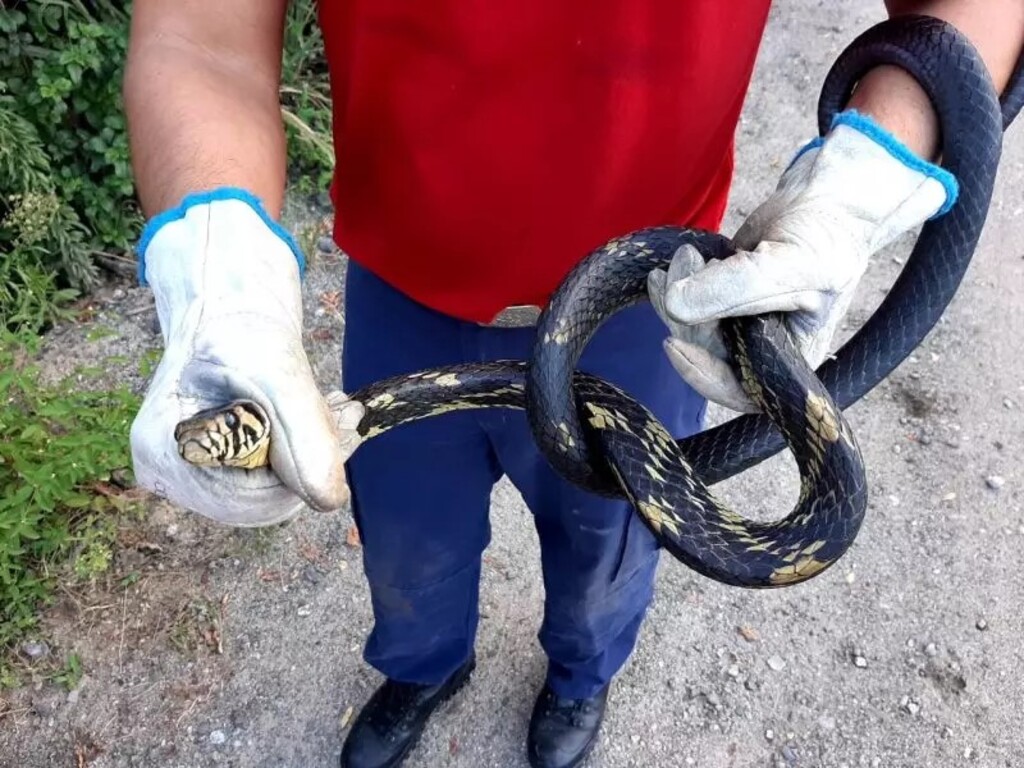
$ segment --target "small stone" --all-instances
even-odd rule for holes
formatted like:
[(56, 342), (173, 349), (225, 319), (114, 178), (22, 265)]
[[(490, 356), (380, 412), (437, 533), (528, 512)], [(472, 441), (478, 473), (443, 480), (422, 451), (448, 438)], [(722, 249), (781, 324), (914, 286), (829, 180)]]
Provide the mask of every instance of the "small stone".
[(49, 718), (57, 711), (58, 703), (55, 699), (49, 698), (32, 701), (32, 712), (41, 718)]
[(928, 643), (924, 650), (926, 655), (930, 657), (934, 657), (938, 654), (938, 650), (935, 643)]
[(224, 732), (220, 730), (215, 730), (210, 733), (208, 738), (210, 743), (216, 745), (221, 745), (226, 742), (227, 738)]
[(115, 300), (119, 300), (124, 298), (126, 294), (124, 290), (120, 288), (116, 288), (112, 293), (112, 298)]
[(904, 710), (913, 716), (917, 715), (920, 710), (920, 704), (914, 700), (907, 697), (903, 697), (907, 700), (902, 705)]
[(993, 490), (1000, 490), (1005, 484), (1005, 480), (1003, 477), (996, 475), (991, 475), (986, 478), (986, 485)]
[(930, 445), (932, 443), (932, 439), (929, 435), (925, 434), (920, 436), (918, 440), (919, 444), (926, 446)]
[(988, 626), (987, 620), (983, 618), (979, 618), (976, 623), (976, 627), (979, 631), (983, 631), (987, 630)]
[(950, 437), (943, 441), (945, 445), (951, 448), (955, 449), (960, 447), (960, 442), (958, 438), (954, 437)]
[(786, 661), (776, 654), (767, 659), (767, 666), (774, 671), (780, 671), (784, 669), (786, 665)]
[(314, 585), (320, 583), (322, 580), (322, 576), (319, 570), (311, 565), (305, 568), (302, 575), (304, 580), (309, 583)]
[(855, 572), (851, 571), (845, 575), (845, 579), (846, 583), (850, 584), (854, 583), (856, 577)]
[(948, 502), (955, 500), (958, 495), (954, 492), (950, 492), (945, 494), (942, 498), (943, 501)]
[(727, 672), (729, 676), (735, 679), (739, 676), (740, 672), (738, 664), (733, 664), (728, 667)]
[(323, 253), (328, 254), (332, 253), (335, 247), (334, 240), (328, 236), (323, 236), (318, 239), (317, 246), (318, 250)]
[(766, 740), (770, 742), (774, 740), (775, 735), (773, 729), (767, 729), (765, 732), (765, 736)]
[(974, 758), (974, 749), (969, 746), (964, 749), (963, 756), (968, 759)]
[(783, 746), (782, 753), (785, 760), (789, 763), (795, 764), (798, 760), (798, 756), (795, 751), (789, 744)]
[(298, 608), (297, 611), (298, 616), (303, 617), (308, 617), (311, 613), (311, 608), (307, 605), (303, 605)]
[(49, 649), (46, 643), (40, 642), (26, 642), (21, 648), (23, 654), (32, 659), (37, 659), (48, 655)]
[(640, 740), (640, 736), (635, 733), (631, 735), (631, 740), (634, 745), (639, 744)]
[(166, 532), (166, 537), (172, 539), (176, 537), (179, 531), (179, 526), (176, 524), (172, 524), (167, 527)]
[(890, 503), (894, 507), (899, 506), (901, 500), (895, 495), (890, 494), (888, 498)]
[(75, 689), (70, 691), (67, 696), (67, 702), (69, 705), (73, 705), (77, 703), (80, 697), (80, 688)]
[(856, 655), (853, 660), (855, 666), (859, 668), (866, 668), (868, 665), (866, 658), (860, 655)]
[(992, 444), (995, 449), (996, 447), (996, 450), (1003, 450), (1005, 446), (1001, 441), (997, 440), (995, 440)]
[(1013, 401), (1009, 398), (1004, 398), (1003, 403), (1004, 408), (1009, 409), (1013, 409), (1014, 405)]

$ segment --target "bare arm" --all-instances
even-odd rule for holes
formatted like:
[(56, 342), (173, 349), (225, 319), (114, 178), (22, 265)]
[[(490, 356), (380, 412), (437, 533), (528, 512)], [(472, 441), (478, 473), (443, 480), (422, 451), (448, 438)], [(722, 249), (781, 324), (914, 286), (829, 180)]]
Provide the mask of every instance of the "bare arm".
[[(943, 19), (953, 25), (966, 36), (980, 53), (999, 93), (1005, 88), (1024, 45), (1024, 0), (885, 0), (890, 16), (920, 13)], [(911, 149), (923, 157), (934, 160), (938, 152), (939, 130), (936, 116), (926, 95), (911, 75), (896, 67), (879, 67), (864, 77), (848, 105), (870, 115), (899, 138)]]
[(278, 99), (283, 23), (288, 0), (135, 0), (124, 86), (124, 93), (131, 151), (137, 190), (146, 216), (175, 205), (188, 193), (226, 185), (242, 187), (261, 198), (271, 216), (279, 216), (284, 192), (286, 152)]

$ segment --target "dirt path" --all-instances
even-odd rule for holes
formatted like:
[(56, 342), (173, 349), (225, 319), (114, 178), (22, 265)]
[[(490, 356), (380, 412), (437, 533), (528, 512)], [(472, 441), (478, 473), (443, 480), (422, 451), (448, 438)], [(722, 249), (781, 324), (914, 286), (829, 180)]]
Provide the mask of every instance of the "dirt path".
[[(765, 594), (721, 587), (666, 559), (661, 567), (657, 596), (639, 648), (614, 690), (607, 726), (590, 766), (703, 766), (707, 768), (786, 766), (919, 768), (967, 765), (1001, 768), (1024, 765), (1022, 651), (1024, 435), (1024, 363), (1017, 347), (1024, 324), (1024, 131), (1019, 125), (1009, 135), (996, 196), (979, 253), (951, 310), (911, 361), (850, 413), (870, 470), (872, 505), (860, 539), (840, 565), (805, 586)], [(127, 534), (109, 584), (62, 601), (49, 618), (57, 650), (77, 649), (84, 661), (85, 679), (71, 694), (48, 685), (9, 696), (12, 712), (0, 721), (0, 765), (24, 768), (91, 765), (95, 768), (225, 766), (261, 768), (335, 766), (349, 708), (358, 708), (379, 681), (359, 656), (372, 617), (349, 515), (311, 515), (273, 532), (239, 532), (219, 528), (157, 504), (144, 524)], [(486, 555), (477, 671), (472, 684), (433, 720), (410, 766), (522, 766), (528, 712), (545, 664), (535, 639), (542, 598), (536, 537), (521, 498), (504, 481), (494, 490), (494, 541)], [(843, 44), (883, 12), (880, 2), (830, 4), (789, 0), (776, 5), (740, 130), (737, 184), (726, 233), (768, 192), (795, 147), (812, 133), (815, 97), (824, 72)], [(87, 327), (64, 329), (50, 340), (49, 362), (57, 370), (118, 353), (139, 358), (157, 344), (146, 292), (129, 286), (97, 298), (97, 322), (114, 328), (116, 335), (86, 343)], [(335, 384), (341, 320), (339, 258), (324, 256), (306, 282), (308, 340), (324, 388)], [(727, 498), (743, 509), (775, 514), (795, 499), (795, 473), (782, 458), (723, 485)], [(858, 325), (896, 276), (906, 242), (873, 263), (849, 322)], [(111, 376), (141, 384), (140, 377), (118, 367)]]

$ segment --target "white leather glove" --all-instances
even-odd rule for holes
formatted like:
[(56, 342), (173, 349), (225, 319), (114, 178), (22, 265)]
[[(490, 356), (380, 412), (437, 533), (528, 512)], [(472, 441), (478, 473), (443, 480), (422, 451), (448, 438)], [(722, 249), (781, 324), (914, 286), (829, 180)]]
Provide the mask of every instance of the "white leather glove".
[[(186, 198), (182, 205), (155, 218), (147, 227), (140, 244), (140, 279), (153, 289), (165, 350), (130, 432), (135, 478), (141, 486), (185, 508), (222, 523), (240, 526), (270, 525), (293, 517), (305, 504), (322, 511), (342, 507), (349, 498), (343, 464), (360, 443), (355, 428), (363, 414), (362, 404), (342, 398), (329, 409), (316, 384), (301, 341), (300, 252), (288, 234), (265, 214), (257, 199), (240, 190), (223, 189)], [(179, 455), (174, 435), (175, 424), (201, 410), (241, 397), (252, 399), (263, 407), (271, 420), (270, 469), (202, 468), (188, 463)]]
[(678, 250), (668, 271), (652, 271), (648, 283), (649, 297), (672, 335), (665, 343), (666, 353), (681, 376), (707, 399), (740, 412), (756, 411), (730, 367), (718, 324), (720, 318), (786, 311), (788, 325), (805, 359), (816, 369), (828, 356), (830, 344), (872, 255), (930, 217), (941, 215), (955, 202), (958, 187), (952, 174), (917, 157), (870, 118), (849, 110), (838, 116), (827, 135), (806, 145), (783, 174), (774, 193), (748, 217), (733, 239), (738, 253), (708, 265), (691, 245)]

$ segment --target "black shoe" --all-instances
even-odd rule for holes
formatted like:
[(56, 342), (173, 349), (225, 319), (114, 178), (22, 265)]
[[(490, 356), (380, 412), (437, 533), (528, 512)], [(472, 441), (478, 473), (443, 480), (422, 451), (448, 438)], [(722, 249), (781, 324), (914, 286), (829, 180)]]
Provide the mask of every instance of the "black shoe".
[(345, 742), (340, 760), (342, 768), (393, 768), (399, 765), (414, 747), (430, 715), (445, 701), (456, 693), (468, 680), (475, 667), (475, 657), (471, 658), (442, 684), (430, 686), (388, 680), (376, 690), (357, 717)]
[(568, 699), (557, 697), (546, 684), (537, 698), (530, 721), (528, 741), (528, 758), (532, 768), (574, 768), (583, 762), (596, 742), (605, 711), (609, 685), (592, 697), (583, 699)]

